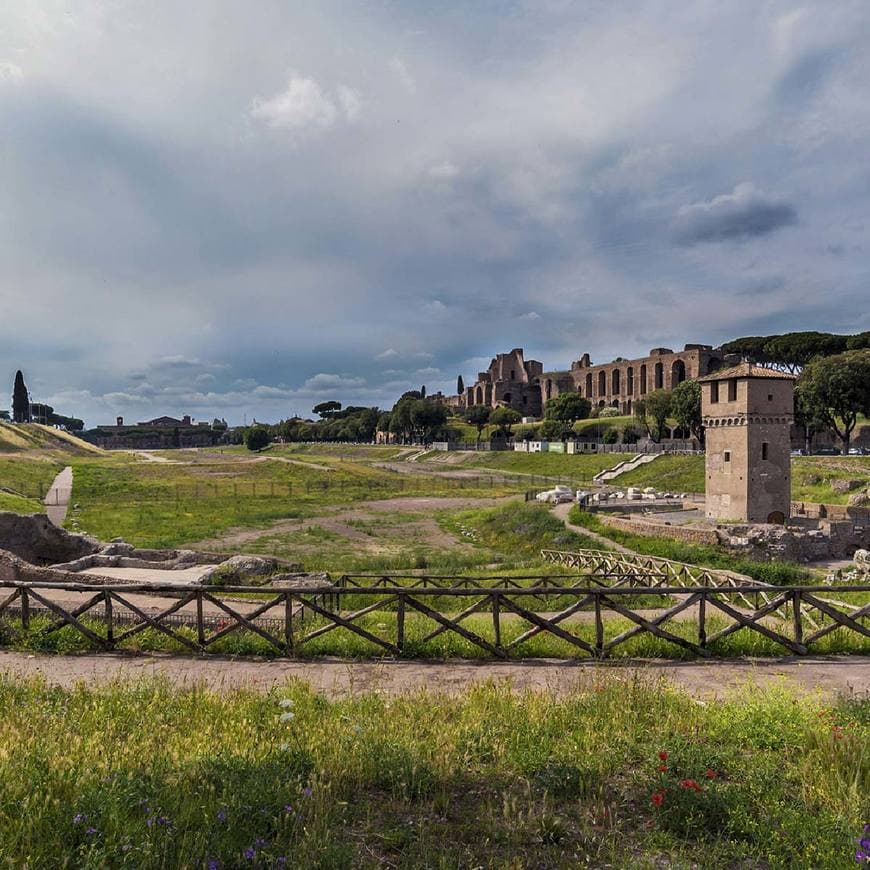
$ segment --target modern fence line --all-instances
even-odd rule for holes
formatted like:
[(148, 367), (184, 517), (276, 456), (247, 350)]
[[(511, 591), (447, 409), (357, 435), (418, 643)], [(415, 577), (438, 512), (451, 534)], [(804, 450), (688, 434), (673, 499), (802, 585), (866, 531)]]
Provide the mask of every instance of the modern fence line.
[[(870, 629), (864, 622), (870, 614), (870, 603), (846, 613), (821, 597), (818, 593), (870, 594), (870, 586), (780, 586), (773, 595), (769, 586), (756, 584), (733, 587), (638, 586), (627, 583), (611, 586), (547, 586), (553, 578), (540, 578), (547, 583), (529, 587), (483, 587), (323, 586), (288, 589), (265, 589), (261, 587), (212, 587), (139, 584), (105, 585), (0, 581), (0, 618), (7, 617), (14, 606), (24, 628), (29, 628), (35, 608), (56, 618), (38, 632), (45, 636), (69, 625), (100, 649), (111, 649), (151, 627), (195, 652), (204, 652), (217, 641), (235, 631), (244, 630), (260, 636), (278, 656), (292, 656), (314, 640), (341, 627), (375, 645), (386, 654), (400, 657), (407, 652), (405, 625), (407, 613), (421, 614), (435, 625), (427, 635), (414, 641), (419, 646), (446, 632), (457, 635), (495, 658), (504, 658), (530, 638), (543, 633), (560, 639), (587, 655), (601, 660), (634, 636), (648, 634), (701, 657), (712, 657), (714, 643), (742, 629), (756, 632), (791, 653), (806, 656), (812, 645), (837, 629), (870, 639)], [(627, 605), (625, 595), (678, 596), (679, 602), (652, 616)], [(131, 593), (168, 593), (181, 596), (158, 613), (149, 613), (129, 600)], [(670, 620), (693, 606), (697, 608), (697, 640), (684, 637), (665, 628)], [(564, 621), (590, 607), (594, 615), (594, 640), (589, 641), (565, 628)], [(269, 598), (245, 615), (218, 596), (241, 593), (269, 594)], [(169, 619), (187, 605), (194, 605), (195, 640), (173, 626)], [(539, 613), (529, 609), (529, 598), (563, 598), (573, 599), (557, 613)], [(489, 613), (492, 622), (491, 641), (462, 624), (471, 614)], [(605, 636), (604, 614), (623, 617), (635, 625), (612, 639)], [(502, 635), (505, 614), (529, 624), (521, 634), (506, 642)], [(51, 600), (52, 590), (91, 594), (74, 608)], [(435, 609), (432, 598), (438, 596), (470, 601), (461, 611)], [(733, 604), (733, 597), (749, 600), (758, 592), (770, 596), (765, 604), (746, 612)], [(376, 612), (382, 620), (392, 619), (392, 631), (385, 621), (376, 630), (358, 624), (361, 617)], [(730, 617), (730, 624), (708, 634), (708, 613)], [(321, 618), (322, 623), (306, 631), (301, 618), (306, 611)], [(218, 609), (224, 624), (215, 624), (214, 617), (203, 613), (206, 603)], [(278, 607), (281, 616), (266, 626), (261, 621), (265, 614)], [(782, 609), (788, 616), (772, 627), (766, 619)], [(811, 611), (814, 615), (812, 631), (806, 634), (805, 624)], [(105, 636), (94, 631), (93, 623), (105, 625)], [(783, 633), (782, 625), (791, 626), (791, 633)], [(90, 626), (81, 620), (89, 614)]]

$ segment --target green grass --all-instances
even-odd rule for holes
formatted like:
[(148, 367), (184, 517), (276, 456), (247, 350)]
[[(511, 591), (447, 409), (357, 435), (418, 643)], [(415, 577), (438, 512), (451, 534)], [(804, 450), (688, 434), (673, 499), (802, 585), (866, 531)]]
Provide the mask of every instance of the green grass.
[(704, 469), (705, 459), (704, 455), (664, 455), (651, 462), (623, 474), (611, 481), (611, 485), (623, 488), (631, 486), (640, 488), (653, 487), (659, 490), (698, 493), (705, 492), (705, 474)]
[[(858, 492), (870, 490), (870, 457), (845, 457), (810, 456), (792, 458), (792, 497), (794, 501), (804, 501), (828, 504), (846, 504), (850, 496)], [(838, 492), (833, 487), (835, 481), (856, 481), (856, 486), (848, 492)]]
[[(849, 866), (861, 826), (870, 814), (870, 703), (853, 699), (830, 705), (781, 690), (748, 691), (707, 706), (659, 683), (598, 674), (566, 695), (522, 694), (486, 684), (457, 697), (420, 693), (392, 698), (368, 693), (331, 701), (297, 682), (267, 697), (245, 692), (182, 691), (154, 682), (65, 690), (0, 678), (0, 863), (16, 867), (204, 868), (211, 858), (225, 868), (282, 866), (324, 868), (525, 868), (743, 866), (837, 868)], [(682, 777), (699, 780), (704, 791), (685, 791), (676, 784)], [(665, 780), (668, 790), (659, 809), (649, 799)], [(666, 773), (657, 772), (659, 752), (668, 752)]]
[(604, 469), (610, 468), (629, 456), (617, 454), (565, 454), (547, 453), (533, 454), (517, 451), (495, 451), (476, 454), (462, 465), (472, 466), (514, 474), (537, 475), (581, 482), (590, 482), (596, 473)]
[(334, 470), (265, 460), (252, 463), (250, 456), (187, 451), (177, 453), (178, 459), (191, 464), (174, 464), (139, 461), (125, 454), (96, 458), (83, 457), (74, 461), (73, 501), (81, 505), (80, 511), (74, 515), (83, 530), (104, 540), (117, 536), (143, 547), (172, 547), (212, 538), (233, 527), (268, 527), (273, 521), (318, 515), (331, 506), (397, 496), (437, 496), (496, 497), (521, 488), (487, 480), (461, 480), (425, 475), (402, 475), (352, 461), (338, 462)]
[(745, 574), (760, 582), (783, 585), (815, 582), (818, 578), (811, 571), (797, 564), (779, 561), (775, 562), (762, 562), (744, 559), (737, 559), (714, 546), (693, 544), (664, 537), (656, 538), (632, 534), (605, 525), (597, 515), (574, 505), (569, 515), (570, 522), (596, 532), (613, 541), (639, 553), (711, 568), (727, 569)]
[(53, 455), (35, 456), (24, 456), (0, 453), (0, 488), (9, 494), (40, 502), (57, 474), (67, 463)]

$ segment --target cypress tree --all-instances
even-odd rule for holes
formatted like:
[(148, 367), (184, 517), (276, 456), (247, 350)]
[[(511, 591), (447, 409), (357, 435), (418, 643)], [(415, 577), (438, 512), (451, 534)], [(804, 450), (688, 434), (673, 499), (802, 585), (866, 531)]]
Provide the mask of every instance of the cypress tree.
[(22, 372), (20, 370), (16, 372), (13, 390), (13, 421), (17, 423), (27, 423), (31, 421), (29, 396), (24, 380)]
[(463, 379), (462, 375), (460, 374), (457, 381), (457, 394), (461, 396), (465, 391)]

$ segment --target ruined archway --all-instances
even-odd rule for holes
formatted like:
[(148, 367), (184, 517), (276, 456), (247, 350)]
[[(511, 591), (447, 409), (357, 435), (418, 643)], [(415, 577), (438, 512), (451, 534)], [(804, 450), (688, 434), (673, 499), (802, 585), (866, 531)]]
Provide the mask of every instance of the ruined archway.
[(591, 372), (586, 374), (586, 398), (592, 399), (593, 394), (593, 377)]
[(664, 379), (663, 366), (661, 362), (657, 362), (654, 367), (654, 389), (658, 390), (664, 388)]
[(647, 368), (646, 364), (642, 364), (640, 368), (639, 379), (640, 377), (640, 387), (639, 391), (641, 395), (645, 395), (647, 391), (648, 377)]
[(671, 387), (673, 388), (686, 380), (686, 367), (684, 361), (681, 359), (676, 359), (672, 365), (671, 370)]
[(606, 374), (604, 371), (600, 371), (598, 375), (598, 395), (602, 396), (606, 395), (607, 391)]
[(629, 366), (626, 373), (627, 377), (627, 394), (630, 396), (634, 395), (634, 370), (632, 366)]
[(621, 391), (621, 373), (619, 369), (614, 369), (611, 374), (611, 393), (615, 395), (619, 395)]
[(768, 515), (767, 519), (767, 523), (771, 524), (784, 525), (785, 519), (783, 512), (779, 511), (773, 511)]

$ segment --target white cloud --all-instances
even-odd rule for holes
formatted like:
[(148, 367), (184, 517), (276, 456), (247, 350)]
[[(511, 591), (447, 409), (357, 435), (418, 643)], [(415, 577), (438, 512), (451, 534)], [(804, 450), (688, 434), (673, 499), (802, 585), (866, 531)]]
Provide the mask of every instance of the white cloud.
[(366, 382), (364, 378), (346, 376), (337, 374), (323, 373), (319, 373), (305, 380), (302, 391), (326, 392), (342, 390), (354, 390), (365, 386)]
[(449, 161), (446, 161), (432, 166), (428, 169), (428, 173), (432, 178), (447, 180), (454, 178), (459, 174), (460, 170), (455, 164)]
[(393, 348), (389, 348), (375, 356), (375, 359), (383, 361), (384, 360), (394, 359), (400, 356), (399, 352)]
[(328, 128), (340, 120), (351, 122), (358, 116), (362, 105), (362, 99), (357, 91), (340, 83), (333, 94), (327, 93), (315, 79), (295, 74), (290, 75), (287, 86), (283, 91), (269, 98), (255, 97), (250, 108), (250, 116), (274, 129)]
[(537, 321), (542, 319), (540, 314), (535, 311), (531, 311), (527, 313), (522, 315), (521, 315), (520, 319), (530, 321)]
[(389, 63), (389, 67), (399, 80), (402, 85), (409, 94), (416, 94), (417, 87), (415, 79), (411, 74), (403, 60), (397, 57), (393, 57)]
[(13, 62), (5, 60), (0, 60), (0, 83), (4, 82), (17, 83), (23, 80), (23, 70), (19, 65)]

